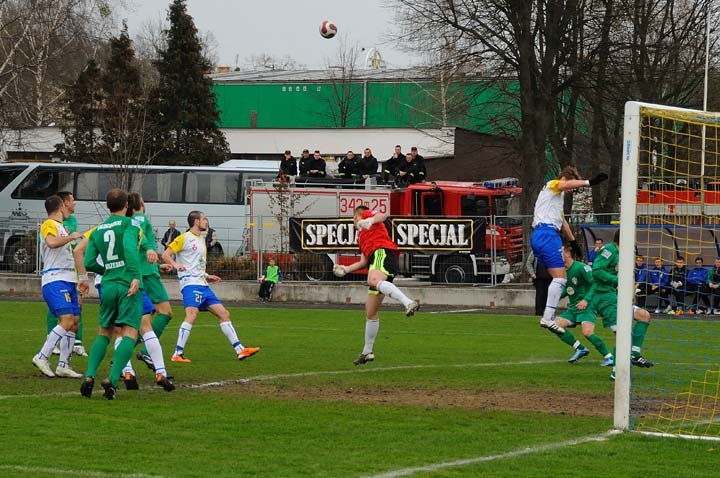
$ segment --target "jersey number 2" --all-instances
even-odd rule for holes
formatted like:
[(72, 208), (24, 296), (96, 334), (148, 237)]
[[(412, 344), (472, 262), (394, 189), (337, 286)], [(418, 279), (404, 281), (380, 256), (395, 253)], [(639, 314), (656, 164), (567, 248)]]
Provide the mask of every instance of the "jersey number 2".
[(103, 236), (104, 242), (108, 243), (106, 258), (108, 262), (113, 261), (118, 259), (118, 257), (114, 251), (116, 239), (115, 234), (113, 230), (107, 230)]

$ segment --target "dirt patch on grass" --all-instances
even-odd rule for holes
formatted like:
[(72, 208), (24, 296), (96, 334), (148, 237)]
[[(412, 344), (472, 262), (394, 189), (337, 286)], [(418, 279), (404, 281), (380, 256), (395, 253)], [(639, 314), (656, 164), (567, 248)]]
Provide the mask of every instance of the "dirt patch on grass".
[(292, 385), (278, 386), (260, 383), (249, 383), (222, 386), (222, 391), (240, 395), (273, 397), (296, 400), (345, 401), (355, 403), (365, 403), (424, 406), (430, 408), (455, 408), (520, 411), (530, 411), (577, 416), (612, 417), (613, 401), (611, 395), (599, 395), (576, 393), (537, 391), (482, 391), (455, 389), (398, 389), (388, 388), (378, 389), (330, 387), (304, 387)]

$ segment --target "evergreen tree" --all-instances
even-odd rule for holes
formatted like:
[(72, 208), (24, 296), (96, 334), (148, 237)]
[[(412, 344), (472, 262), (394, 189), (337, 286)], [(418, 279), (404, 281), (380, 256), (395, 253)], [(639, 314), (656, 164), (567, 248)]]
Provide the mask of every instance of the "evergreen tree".
[(64, 146), (59, 148), (66, 158), (72, 161), (96, 163), (96, 155), (100, 138), (95, 129), (100, 122), (102, 97), (100, 84), (101, 72), (96, 62), (91, 59), (79, 74), (75, 82), (66, 88), (66, 106), (64, 111), (62, 131), (65, 138)]
[(152, 96), (152, 107), (153, 121), (157, 125), (156, 146), (159, 152), (159, 161), (168, 164), (218, 164), (229, 158), (229, 149), (226, 139), (218, 127), (219, 115), (212, 89), (212, 81), (204, 75), (210, 70), (210, 64), (202, 55), (196, 27), (192, 18), (187, 12), (185, 0), (174, 0), (170, 7), (168, 17), (171, 26), (165, 33), (167, 37), (166, 47), (160, 54), (157, 66), (160, 77), (159, 83)]

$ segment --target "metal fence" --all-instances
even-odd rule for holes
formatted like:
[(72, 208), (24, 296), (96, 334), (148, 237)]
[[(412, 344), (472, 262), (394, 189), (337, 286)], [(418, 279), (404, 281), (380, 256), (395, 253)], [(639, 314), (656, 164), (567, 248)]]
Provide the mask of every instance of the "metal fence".
[[(225, 280), (256, 280), (265, 273), (269, 261), (273, 259), (279, 267), (282, 281), (309, 281), (364, 280), (363, 272), (339, 280), (332, 273), (333, 265), (337, 263), (348, 265), (359, 259), (359, 254), (353, 245), (342, 251), (329, 250), (325, 252), (291, 252), (289, 218), (276, 216), (254, 217), (240, 215), (231, 217), (209, 217), (212, 236), (205, 237), (208, 250), (207, 272), (221, 276)], [(427, 250), (404, 251), (399, 257), (399, 276), (440, 284), (496, 285), (502, 283), (527, 283), (529, 277), (525, 267), (529, 250), (529, 238), (532, 218), (528, 216), (491, 216), (477, 219), (484, 221), (484, 233), (473, 251), (447, 252)], [(38, 255), (40, 218), (25, 218), (13, 220), (11, 216), (4, 226), (0, 223), (2, 234), (2, 269), (6, 272), (38, 274), (42, 267)], [(616, 219), (615, 215), (570, 216), (568, 220), (585, 252), (593, 247), (593, 235), (580, 226), (610, 224)], [(168, 221), (175, 221), (179, 233), (187, 230), (186, 213), (182, 212), (175, 217), (150, 215), (154, 228), (158, 251), (164, 251), (162, 240), (168, 228)], [(80, 232), (96, 224), (99, 218), (78, 216), (78, 223)], [(448, 220), (443, 217), (429, 217), (426, 222)], [(1, 212), (0, 217), (10, 217)]]

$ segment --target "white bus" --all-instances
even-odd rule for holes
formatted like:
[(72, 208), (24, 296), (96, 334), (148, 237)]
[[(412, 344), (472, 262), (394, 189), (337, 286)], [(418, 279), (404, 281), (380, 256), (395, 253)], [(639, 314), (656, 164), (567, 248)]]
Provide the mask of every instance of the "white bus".
[(159, 241), (166, 230), (170, 219), (175, 220), (181, 233), (187, 229), (186, 215), (192, 210), (200, 210), (205, 212), (225, 255), (235, 255), (247, 249), (249, 207), (247, 201), (246, 183), (253, 180), (270, 180), (276, 177), (280, 161), (230, 160), (217, 167), (134, 166), (128, 167), (74, 163), (34, 163), (24, 162), (0, 164), (0, 262), (4, 269), (16, 272), (32, 272), (37, 268), (35, 250), (38, 226), (46, 216), (44, 201), (47, 197), (60, 191), (72, 192), (76, 201), (76, 215), (80, 232), (102, 221), (108, 214), (105, 205), (105, 195), (113, 187), (123, 187), (141, 194), (145, 201), (147, 210)]

